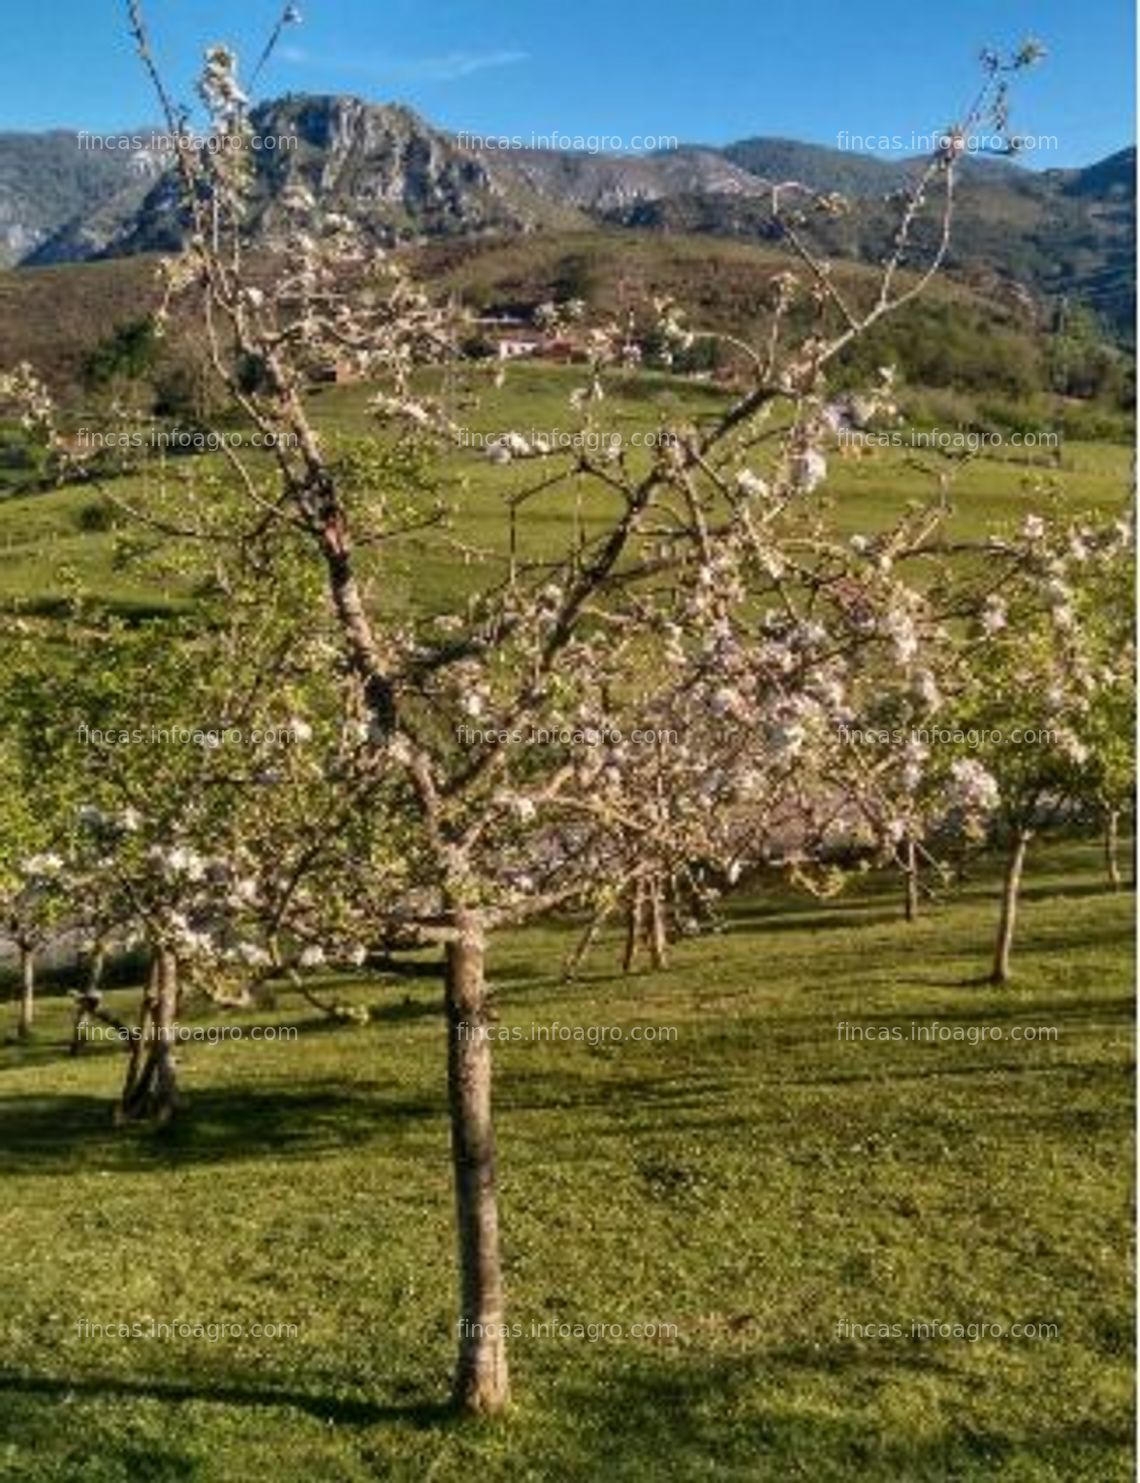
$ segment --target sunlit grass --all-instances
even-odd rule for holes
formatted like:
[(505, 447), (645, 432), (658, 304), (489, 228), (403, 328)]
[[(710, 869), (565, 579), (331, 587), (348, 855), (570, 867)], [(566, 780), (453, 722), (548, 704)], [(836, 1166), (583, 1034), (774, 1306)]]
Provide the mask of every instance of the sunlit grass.
[[(65, 1002), (46, 1000), (35, 1045), (0, 1047), (0, 1164), (4, 1171), (0, 1477), (25, 1480), (330, 1479), (717, 1479), (788, 1478), (1109, 1480), (1131, 1478), (1132, 895), (1105, 892), (1094, 845), (1072, 842), (1032, 861), (1012, 988), (1000, 992), (981, 983), (995, 915), (995, 879), (987, 872), (908, 928), (894, 881), (826, 905), (767, 888), (732, 905), (723, 934), (679, 946), (666, 973), (618, 976), (616, 936), (601, 942), (574, 985), (559, 978), (571, 931), (541, 927), (499, 939), (490, 960), (500, 1028), (619, 1026), (624, 1040), (520, 1039), (497, 1047), (501, 1185), (517, 1412), (505, 1426), (461, 1428), (443, 1419), (455, 1299), (441, 1015), (431, 981), (344, 988), (376, 1010), (366, 1029), (329, 1028), (289, 995), (259, 1021), (299, 1027), (297, 1040), (193, 1045), (183, 1055), (187, 1118), (168, 1135), (113, 1133), (108, 1114), (123, 1060), (117, 1048), (67, 1058)], [(1060, 1326), (1052, 1341), (837, 1337), (839, 1322), (1041, 1322)], [(93, 1338), (77, 1323), (156, 1321), (296, 1324), (292, 1339)], [(903, 1026), (1056, 1026), (1056, 1041), (861, 1042), (840, 1038), (839, 1024)], [(561, 1338), (554, 1324), (623, 1324), (623, 1338)], [(675, 1039), (633, 1041), (633, 1026), (673, 1027)], [(631, 1338), (636, 1323), (674, 1324), (667, 1337)]]
[[(547, 475), (549, 467), (527, 460), (501, 469), (487, 462), (477, 438), (505, 432), (571, 433), (577, 426), (567, 398), (583, 380), (583, 368), (528, 365), (511, 368), (505, 387), (496, 390), (488, 374), (473, 374), (455, 390), (454, 416), (473, 433), (472, 448), (440, 457), (433, 482), (452, 510), (448, 527), (401, 551), (385, 546), (383, 580), (375, 585), (382, 603), (437, 612), (502, 575), (510, 542), (508, 500)], [(942, 476), (951, 475), (946, 497), (951, 510), (943, 528), (949, 539), (974, 540), (995, 528), (1012, 529), (1029, 512), (1112, 513), (1127, 499), (1130, 455), (1126, 446), (1069, 442), (1056, 468), (1044, 450), (1003, 447), (955, 465), (931, 452), (881, 448), (855, 461), (833, 456), (825, 493), (836, 526), (842, 533), (873, 532), (899, 519), (910, 502), (937, 499)], [(0, 603), (47, 609), (79, 588), (111, 609), (158, 611), (192, 600), (191, 586), (170, 575), (157, 576), (154, 562), (124, 553), (114, 531), (83, 529), (84, 513), (105, 500), (97, 486), (84, 485), (0, 499)], [(644, 434), (678, 418), (706, 426), (724, 403), (724, 393), (706, 384), (653, 375), (645, 378), (615, 377), (597, 423), (609, 433)], [(617, 498), (593, 481), (570, 479), (536, 497), (518, 523), (520, 557), (544, 560), (564, 554), (576, 533), (596, 533), (614, 513)], [(312, 400), (314, 420), (335, 449), (337, 437), (362, 437), (377, 431), (366, 386), (321, 389)], [(161, 472), (157, 465), (111, 483), (110, 491), (127, 505), (146, 510)], [(222, 459), (171, 459), (164, 470), (167, 481), (222, 472)], [(630, 451), (631, 467), (645, 470), (651, 455), (639, 448)], [(139, 535), (127, 516), (118, 514), (119, 531)], [(266, 454), (256, 453), (252, 465), (265, 471)]]

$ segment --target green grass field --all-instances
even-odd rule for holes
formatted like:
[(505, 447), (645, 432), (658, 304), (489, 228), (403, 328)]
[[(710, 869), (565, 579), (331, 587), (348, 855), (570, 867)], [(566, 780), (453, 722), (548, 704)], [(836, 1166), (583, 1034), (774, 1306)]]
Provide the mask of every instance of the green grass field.
[[(453, 1347), (453, 1258), (441, 1015), (431, 982), (346, 989), (375, 1008), (366, 1028), (332, 1028), (288, 996), (258, 1022), (299, 1027), (296, 1040), (191, 1045), (182, 1057), (188, 1116), (170, 1132), (113, 1133), (109, 1119), (122, 1053), (109, 1046), (69, 1059), (65, 1000), (45, 1000), (35, 1043), (0, 1046), (0, 1161), (7, 1191), (0, 1219), (0, 1478), (30, 1483), (412, 1480), (904, 1479), (1121, 1480), (1132, 1477), (1132, 895), (1105, 892), (1095, 845), (1072, 840), (1031, 858), (1013, 986), (1000, 992), (981, 982), (996, 911), (995, 880), (984, 873), (908, 928), (891, 882), (824, 904), (765, 890), (733, 904), (724, 934), (680, 945), (667, 972), (620, 977), (614, 938), (601, 942), (575, 985), (559, 982), (570, 929), (536, 928), (497, 941), (491, 963), (500, 1025), (621, 1026), (622, 1043), (518, 1039), (497, 1048), (500, 1171), (516, 1398), (515, 1415), (494, 1426), (457, 1425), (442, 1414)], [(118, 1338), (78, 1327), (119, 1321), (295, 1325), (293, 1337)], [(1002, 1026), (1002, 1040), (925, 1042), (843, 1040), (839, 1024), (902, 1028), (934, 1021), (948, 1027)], [(913, 1338), (911, 1322), (1057, 1325), (1054, 1338)], [(902, 1337), (855, 1337), (842, 1323), (902, 1326)], [(603, 1323), (624, 1329), (593, 1341), (556, 1326)], [(1056, 1027), (1056, 1040), (1013, 1040), (1012, 1027)], [(632, 1026), (674, 1027), (670, 1040), (629, 1039)], [(652, 1338), (630, 1334), (633, 1324), (674, 1326)]]
[[(78, 587), (107, 606), (127, 613), (168, 609), (191, 596), (175, 577), (156, 578), (153, 563), (124, 557), (114, 532), (84, 528), (84, 513), (103, 501), (98, 489), (90, 485), (0, 498), (0, 603), (34, 609), (49, 608)], [(956, 468), (950, 495), (953, 511), (944, 528), (953, 539), (977, 539), (996, 526), (1015, 527), (1028, 511), (1113, 512), (1127, 499), (1130, 483), (1128, 447), (1111, 443), (1067, 442), (1058, 468), (1040, 449), (994, 448)], [(931, 501), (951, 464), (933, 451), (888, 448), (856, 461), (834, 457), (827, 493), (840, 532), (873, 532), (902, 515), (909, 501)], [(512, 371), (501, 391), (482, 378), (477, 401), (459, 393), (454, 417), (477, 435), (509, 431), (559, 433), (575, 428), (567, 397), (583, 380), (582, 368), (529, 365)], [(548, 466), (526, 461), (501, 470), (474, 449), (448, 456), (439, 467), (441, 486), (455, 510), (453, 535), (470, 546), (505, 554), (508, 542), (507, 500), (546, 473)], [(656, 375), (625, 381), (616, 376), (599, 424), (608, 432), (645, 434), (676, 418), (711, 419), (724, 395), (709, 385)], [(429, 612), (453, 606), (456, 592), (472, 590), (487, 579), (487, 570), (469, 565), (434, 536), (421, 549), (385, 559), (383, 598), (397, 609), (419, 604)], [(587, 531), (605, 518), (609, 497), (593, 483), (578, 490), (572, 483), (542, 496), (522, 525), (522, 556), (562, 554), (573, 521)], [(366, 386), (324, 388), (313, 399), (314, 420), (327, 435), (357, 437), (376, 431)], [(111, 489), (135, 508), (146, 509), (155, 483), (222, 468), (219, 456), (175, 459), (113, 482)], [(632, 461), (644, 465), (649, 455), (634, 448)]]

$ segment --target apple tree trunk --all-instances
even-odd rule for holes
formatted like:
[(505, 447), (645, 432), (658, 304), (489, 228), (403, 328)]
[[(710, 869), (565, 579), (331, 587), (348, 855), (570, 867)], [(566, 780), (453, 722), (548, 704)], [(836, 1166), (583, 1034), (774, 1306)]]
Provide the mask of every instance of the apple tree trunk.
[(1031, 833), (1025, 829), (1017, 829), (1012, 836), (1003, 884), (1001, 911), (993, 964), (992, 981), (996, 984), (1007, 983), (1011, 975), (1010, 965), (1019, 895), (1025, 859)]
[(21, 943), (19, 950), (21, 988), (20, 993), (18, 1028), (17, 1032), (20, 1039), (28, 1039), (32, 1034), (35, 1016), (35, 955), (33, 947)]
[(146, 1121), (168, 1122), (176, 1115), (180, 1103), (174, 1047), (174, 1036), (179, 1000), (178, 966), (174, 953), (161, 947), (155, 953), (119, 1109), (119, 1120), (126, 1122)]
[(448, 1043), (448, 1085), (456, 1206), (460, 1299), (457, 1363), (453, 1397), (455, 1405), (463, 1412), (490, 1415), (501, 1411), (510, 1403), (500, 1248), (494, 1129), (492, 1118), (492, 1043), (489, 1037), (484, 935), (477, 913), (457, 909), (450, 919), (455, 933), (447, 946), (445, 983)]

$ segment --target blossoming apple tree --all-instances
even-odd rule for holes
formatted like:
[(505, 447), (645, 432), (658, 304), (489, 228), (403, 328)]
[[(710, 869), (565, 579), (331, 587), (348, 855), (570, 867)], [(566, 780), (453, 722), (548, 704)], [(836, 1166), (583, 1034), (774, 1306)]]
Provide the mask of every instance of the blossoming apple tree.
[(1128, 518), (1099, 526), (1059, 521), (1052, 527), (1038, 514), (1029, 514), (1021, 526), (1020, 541), (1027, 551), (1026, 582), (999, 606), (1000, 618), (974, 658), (972, 685), (961, 706), (962, 725), (982, 739), (974, 765), (992, 793), (992, 824), (1006, 845), (1007, 859), (991, 977), (998, 984), (1009, 980), (1019, 893), (1027, 851), (1036, 832), (1072, 821), (1082, 807), (1120, 797), (1127, 783), (1135, 663), (1130, 603), (1133, 532)]
[[(770, 185), (772, 223), (799, 267), (773, 275), (770, 326), (758, 347), (727, 338), (746, 386), (708, 426), (673, 415), (649, 453), (595, 456), (588, 441), (553, 448), (504, 429), (496, 460), (535, 474), (506, 500), (501, 541), (474, 537), (459, 506), (378, 477), (374, 460), (342, 460), (314, 422), (305, 393), (312, 371), (332, 358), (351, 360), (378, 387), (373, 406), (385, 437), (462, 445), (463, 314), (437, 302), (348, 218), (322, 212), (314, 190), (299, 179), (280, 202), (281, 222), (260, 263), (247, 245), (250, 115), (231, 52), (211, 48), (199, 86), (217, 148), (196, 149), (154, 60), (139, 0), (127, 0), (133, 35), (179, 147), (176, 169), (185, 216), (185, 248), (163, 265), (167, 294), (196, 306), (220, 386), (273, 453), (270, 467), (227, 453), (232, 483), (246, 504), (230, 536), (262, 557), (300, 540), (324, 589), (313, 622), (332, 620), (339, 651), (327, 660), (363, 725), (367, 774), (400, 838), (400, 870), (384, 870), (363, 850), (350, 898), (368, 903), (378, 927), (443, 944), (447, 1066), (459, 1260), (459, 1346), (454, 1400), (468, 1412), (499, 1412), (509, 1400), (485, 965), (487, 939), (498, 930), (563, 905), (591, 906), (646, 863), (698, 858), (737, 867), (743, 827), (763, 855), (799, 806), (818, 816), (836, 804), (816, 788), (864, 652), (908, 638), (922, 600), (898, 574), (869, 573), (830, 528), (825, 501), (828, 369), (863, 333), (923, 290), (947, 254), (958, 164), (979, 119), (1005, 126), (1004, 78), (1034, 59), (1028, 50), (1007, 62), (987, 53), (983, 90), (906, 192), (892, 249), (868, 294), (847, 295), (811, 245), (811, 217), (843, 208), (793, 182)], [(605, 415), (607, 379), (630, 362), (627, 324), (577, 320), (574, 330), (589, 366), (566, 411), (574, 428), (586, 431)], [(628, 737), (664, 723), (685, 738), (650, 770)], [(450, 563), (451, 592), (399, 595), (402, 572)], [(590, 514), (552, 541), (549, 515), (576, 488)], [(658, 305), (663, 341), (683, 349), (696, 337), (674, 305)], [(372, 800), (347, 793), (346, 827)], [(901, 562), (926, 537), (916, 528), (897, 550)]]

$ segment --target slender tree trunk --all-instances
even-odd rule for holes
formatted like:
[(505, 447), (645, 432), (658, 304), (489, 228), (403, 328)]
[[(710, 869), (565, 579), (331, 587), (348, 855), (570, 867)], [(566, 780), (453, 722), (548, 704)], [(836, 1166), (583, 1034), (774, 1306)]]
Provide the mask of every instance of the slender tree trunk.
[(152, 1113), (160, 1121), (166, 1121), (173, 1117), (178, 1109), (179, 1099), (173, 1040), (180, 998), (177, 961), (173, 953), (165, 952), (160, 962), (160, 988), (159, 1011), (155, 1021), (159, 1032), (154, 1051), (154, 1082), (151, 1094)]
[(608, 908), (602, 907), (595, 911), (572, 953), (568, 956), (564, 965), (563, 974), (564, 981), (569, 982), (576, 978), (578, 972), (596, 941), (609, 915)]
[(627, 973), (631, 972), (636, 962), (639, 944), (644, 933), (645, 889), (644, 882), (639, 878), (632, 884), (627, 917), (627, 926), (626, 941), (623, 957), (623, 972)]
[(905, 847), (905, 918), (907, 922), (914, 922), (918, 916), (919, 904), (919, 880), (917, 842), (912, 836), (908, 836)]
[(1119, 839), (1119, 809), (1110, 809), (1106, 812), (1105, 825), (1105, 860), (1108, 883), (1113, 891), (1119, 891), (1122, 883), (1118, 857)]
[(35, 1013), (35, 954), (31, 947), (21, 944), (19, 950), (21, 978), (21, 992), (17, 1033), (20, 1039), (28, 1039), (32, 1035)]
[(661, 877), (654, 875), (649, 884), (649, 906), (647, 928), (647, 939), (652, 967), (656, 970), (666, 968), (668, 959), (668, 941), (666, 925), (666, 911)]
[(179, 998), (177, 964), (174, 954), (164, 947), (156, 952), (140, 1018), (139, 1035), (134, 1045), (119, 1109), (119, 1120), (168, 1122), (176, 1115), (179, 1099), (173, 1041)]
[(158, 990), (158, 955), (156, 951), (152, 956), (135, 1036), (131, 1046), (129, 1062), (117, 1116), (125, 1120), (127, 1110), (134, 1098), (141, 1074), (149, 1041), (154, 1008)]
[(77, 1056), (82, 1053), (87, 1037), (86, 1031), (91, 1024), (91, 1012), (98, 1001), (87, 991), (81, 991), (76, 994), (74, 1008), (73, 1027), (69, 1051), (72, 1056)]
[(92, 951), (88, 968), (88, 981), (87, 990), (89, 998), (101, 995), (103, 979), (106, 967), (107, 949), (105, 941), (99, 940), (95, 945)]
[(453, 1397), (456, 1406), (466, 1412), (486, 1415), (501, 1412), (509, 1403), (503, 1284), (499, 1240), (494, 1128), (492, 1118), (492, 1044), (487, 1034), (487, 995), (484, 971), (484, 939), (478, 914), (458, 909), (453, 915), (455, 935), (446, 948), (446, 1001), (448, 1028), (448, 1083), (456, 1206), (460, 1287), (459, 1345)]
[(992, 980), (995, 984), (1004, 984), (1010, 979), (1010, 963), (1020, 886), (1027, 848), (1031, 836), (1029, 830), (1017, 829), (1013, 835), (1004, 878), (1000, 920), (995, 949)]
[(101, 939), (96, 941), (88, 964), (88, 979), (86, 988), (76, 994), (74, 1018), (70, 1054), (76, 1056), (82, 1052), (86, 1038), (86, 1030), (92, 1022), (92, 1015), (99, 1007), (101, 1000), (101, 985), (106, 965), (106, 945)]

